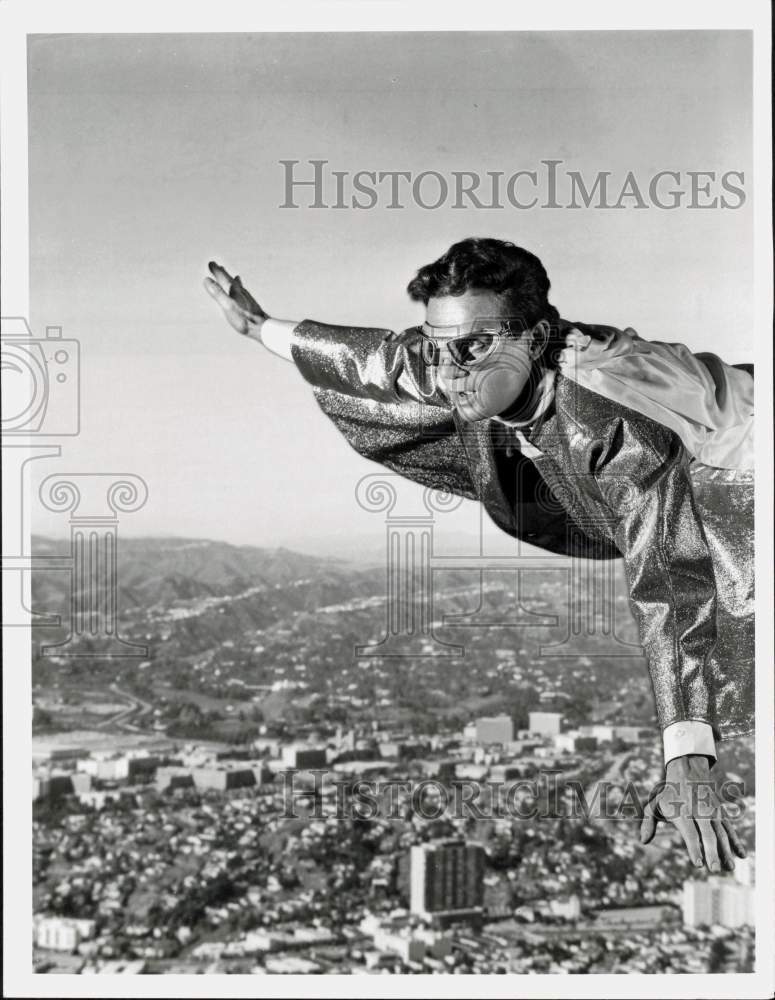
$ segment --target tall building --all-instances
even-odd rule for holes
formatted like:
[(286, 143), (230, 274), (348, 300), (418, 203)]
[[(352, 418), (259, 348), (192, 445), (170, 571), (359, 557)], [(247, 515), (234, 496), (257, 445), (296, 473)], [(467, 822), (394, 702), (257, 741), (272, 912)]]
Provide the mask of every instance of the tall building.
[(498, 716), (478, 718), (475, 723), (475, 739), (481, 743), (496, 743), (505, 744), (511, 742), (514, 737), (514, 726), (512, 718), (506, 714)]
[(503, 783), (517, 780), (522, 777), (525, 770), (525, 765), (515, 764), (507, 764), (499, 763), (490, 767), (489, 776), (493, 783)]
[(261, 783), (256, 778), (257, 773), (260, 777), (261, 771), (260, 764), (258, 768), (254, 768), (238, 766), (234, 767), (207, 767), (191, 769), (195, 786), (200, 789), (213, 789), (221, 791), (234, 788), (254, 786)]
[(754, 890), (752, 885), (741, 884), (726, 877), (711, 877), (705, 880), (685, 880), (683, 888), (683, 914), (684, 924), (688, 926), (707, 926), (718, 925), (731, 928), (755, 924), (754, 901)]
[(304, 744), (292, 744), (282, 748), (282, 760), (287, 767), (297, 769), (325, 768), (327, 761), (325, 748), (312, 747)]
[(640, 726), (626, 725), (617, 725), (613, 727), (613, 737), (627, 743), (635, 744), (639, 742), (643, 734), (649, 736), (649, 731)]
[(579, 897), (574, 894), (569, 896), (551, 899), (549, 907), (553, 916), (568, 920), (578, 920), (581, 914), (581, 907)]
[(476, 740), (477, 736), (477, 727), (475, 722), (471, 722), (466, 725), (463, 729), (462, 734), (464, 740)]
[(66, 762), (71, 764), (79, 760), (89, 758), (89, 752), (86, 748), (53, 745), (33, 740), (32, 761), (36, 764), (62, 764)]
[(589, 752), (597, 749), (597, 739), (593, 736), (584, 735), (577, 731), (557, 734), (554, 738), (554, 746), (558, 751), (566, 750), (571, 753), (582, 752)]
[(554, 736), (560, 733), (562, 720), (563, 717), (561, 713), (549, 712), (529, 712), (529, 731), (532, 733), (538, 733), (549, 736)]
[(263, 766), (261, 761), (247, 762), (236, 762), (231, 765), (217, 765), (195, 767), (178, 765), (159, 767), (156, 772), (156, 786), (159, 790), (194, 786), (200, 789), (212, 789), (223, 791), (237, 788), (261, 785), (263, 777)]
[(42, 772), (33, 776), (33, 799), (56, 798), (73, 793), (73, 774), (69, 772)]
[(412, 846), (410, 856), (410, 910), (424, 918), (457, 918), (481, 913), (484, 894), (484, 849), (481, 844), (460, 839), (448, 839)]
[(736, 882), (742, 885), (749, 886), (754, 886), (755, 882), (755, 856), (752, 852), (742, 859), (736, 858), (735, 863), (734, 877)]
[(96, 924), (94, 920), (63, 917), (54, 915), (37, 915), (34, 919), (34, 941), (39, 948), (69, 952), (74, 952), (79, 944), (83, 941), (94, 937)]

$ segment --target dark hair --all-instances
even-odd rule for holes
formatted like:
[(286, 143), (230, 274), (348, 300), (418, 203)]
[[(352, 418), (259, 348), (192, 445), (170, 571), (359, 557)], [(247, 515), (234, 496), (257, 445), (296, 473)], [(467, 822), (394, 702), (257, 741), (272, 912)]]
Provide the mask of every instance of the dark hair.
[(437, 260), (420, 268), (407, 287), (408, 294), (414, 300), (427, 304), (430, 298), (448, 295), (460, 295), (470, 290), (486, 290), (506, 295), (510, 318), (521, 319), (528, 329), (544, 318), (555, 331), (560, 314), (548, 301), (550, 282), (543, 265), (538, 257), (513, 243), (493, 238), (476, 238), (470, 237), (453, 245)]

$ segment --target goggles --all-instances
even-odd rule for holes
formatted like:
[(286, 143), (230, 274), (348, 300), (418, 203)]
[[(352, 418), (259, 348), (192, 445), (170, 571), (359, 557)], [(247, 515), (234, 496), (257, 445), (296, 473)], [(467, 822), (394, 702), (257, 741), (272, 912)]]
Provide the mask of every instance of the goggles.
[(496, 320), (487, 322), (463, 335), (436, 340), (423, 332), (421, 343), (421, 356), (425, 366), (437, 366), (440, 362), (442, 345), (445, 347), (454, 363), (459, 367), (469, 369), (481, 366), (494, 354), (504, 339), (517, 336), (526, 330), (523, 323), (504, 320)]

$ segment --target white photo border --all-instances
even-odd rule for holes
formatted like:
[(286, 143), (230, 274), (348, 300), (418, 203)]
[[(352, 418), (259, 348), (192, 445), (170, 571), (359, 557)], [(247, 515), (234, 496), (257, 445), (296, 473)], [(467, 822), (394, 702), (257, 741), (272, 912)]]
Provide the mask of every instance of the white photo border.
[(131, 3), (90, 0), (0, 0), (2, 247), (2, 315), (29, 316), (26, 63), (27, 35), (56, 33), (350, 31), (449, 31), (472, 30), (537, 31), (749, 29), (754, 38), (754, 199), (756, 421), (757, 613), (756, 785), (757, 941), (756, 972), (750, 974), (622, 975), (531, 975), (528, 982), (508, 974), (471, 978), (456, 976), (277, 976), (270, 979), (227, 975), (186, 976), (88, 977), (32, 973), (31, 822), (30, 772), (31, 730), (30, 632), (23, 628), (4, 629), (4, 802), (5, 808), (4, 995), (12, 997), (277, 996), (471, 996), (510, 997), (525, 992), (534, 997), (770, 997), (775, 987), (775, 949), (766, 946), (775, 925), (773, 790), (773, 533), (766, 528), (773, 520), (772, 236), (771, 37), (770, 8), (766, 0), (738, 0), (734, 3), (689, 0), (654, 0), (624, 4), (610, 0), (545, 0), (536, 4), (438, 2), (301, 0), (291, 4), (256, 4), (227, 0), (214, 4), (135, 0)]

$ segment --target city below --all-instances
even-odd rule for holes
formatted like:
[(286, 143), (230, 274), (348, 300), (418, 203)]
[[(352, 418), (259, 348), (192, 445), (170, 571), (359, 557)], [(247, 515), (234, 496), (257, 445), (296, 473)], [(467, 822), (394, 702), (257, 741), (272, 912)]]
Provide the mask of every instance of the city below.
[[(385, 646), (384, 574), (276, 550), (249, 550), (213, 543), (158, 541), (126, 545), (119, 592), (123, 641), (146, 647), (139, 656), (111, 657), (67, 635), (67, 590), (54, 572), (34, 575), (35, 610), (63, 613), (63, 626), (38, 641), (33, 657), (34, 968), (47, 973), (454, 973), (741, 972), (754, 970), (754, 783), (752, 738), (723, 743), (713, 776), (735, 788), (736, 825), (750, 856), (719, 876), (693, 868), (677, 832), (663, 824), (649, 846), (639, 843), (639, 807), (665, 772), (648, 677), (618, 576), (603, 582), (614, 630), (591, 629), (584, 648), (574, 648), (563, 620), (576, 610), (563, 590), (563, 574), (445, 574), (434, 593), (434, 629), (389, 656)], [(160, 572), (147, 574), (152, 553)]]

